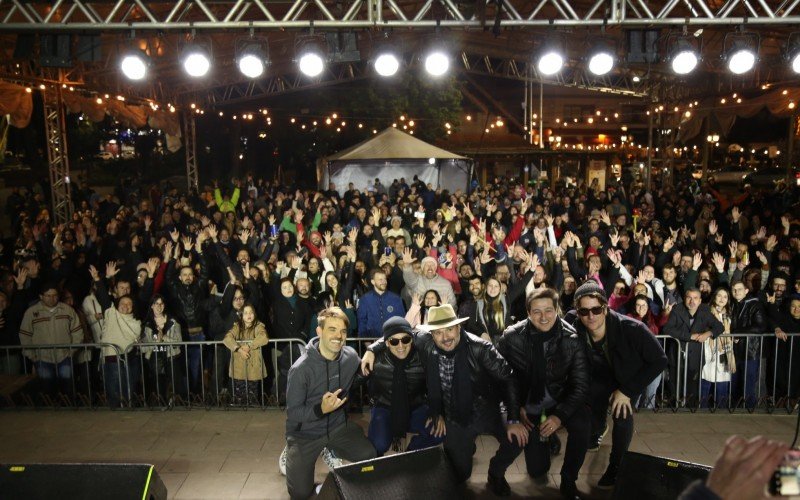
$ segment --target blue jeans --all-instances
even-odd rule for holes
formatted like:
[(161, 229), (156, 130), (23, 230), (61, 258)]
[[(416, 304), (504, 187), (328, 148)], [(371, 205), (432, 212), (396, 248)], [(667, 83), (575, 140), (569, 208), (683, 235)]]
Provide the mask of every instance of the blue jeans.
[(68, 357), (57, 364), (40, 361), (35, 362), (37, 376), (42, 385), (42, 391), (53, 396), (57, 391), (67, 395), (72, 395), (72, 358)]
[(651, 409), (655, 408), (655, 401), (659, 385), (661, 382), (663, 374), (658, 374), (654, 380), (647, 386), (639, 398), (636, 404), (636, 407), (641, 408), (646, 408)]
[(709, 408), (709, 396), (711, 393), (713, 386), (713, 394), (714, 406), (718, 408), (720, 407), (727, 406), (730, 401), (729, 396), (730, 382), (710, 382), (705, 380), (701, 380), (700, 394), (701, 398), (701, 408)]
[[(190, 345), (186, 348), (188, 359), (188, 369), (189, 387), (192, 393), (200, 394), (202, 390), (203, 345)], [(195, 335), (188, 335), (188, 341), (195, 342), (204, 341), (205, 337), (204, 333), (200, 333)]]
[(140, 376), (140, 366), (138, 356), (129, 356), (126, 364), (123, 358), (119, 358), (118, 362), (103, 362), (103, 368), (104, 384), (108, 403), (111, 408), (119, 408), (124, 399), (125, 403), (131, 400), (137, 389)]
[[(371, 418), (368, 433), (368, 438), (375, 448), (378, 456), (382, 456), (391, 446), (392, 440), (390, 409), (376, 406), (371, 409)], [(409, 420), (408, 431), (415, 434), (408, 444), (406, 452), (439, 445), (444, 439), (432, 436), (425, 426), (425, 422), (429, 415), (429, 407), (423, 404), (411, 411)]]
[(745, 364), (745, 360), (739, 361), (737, 358), (737, 371), (732, 376), (733, 389), (732, 398), (736, 403), (740, 398), (744, 398), (745, 406), (749, 408), (754, 407), (757, 401), (758, 381), (759, 377), (760, 359), (747, 359)]

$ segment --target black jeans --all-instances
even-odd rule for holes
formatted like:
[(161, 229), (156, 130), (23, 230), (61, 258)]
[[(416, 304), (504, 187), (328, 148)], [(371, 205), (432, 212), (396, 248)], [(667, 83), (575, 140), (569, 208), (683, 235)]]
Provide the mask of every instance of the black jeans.
[[(591, 428), (589, 407), (582, 406), (571, 415), (562, 425), (568, 433), (563, 465), (561, 471), (561, 476), (570, 481), (576, 481), (580, 470), (583, 464), (588, 447)], [(549, 441), (540, 442), (538, 433), (535, 428), (529, 435), (528, 442), (524, 449), (528, 474), (534, 477), (540, 476), (548, 472), (550, 468), (550, 448)], [(501, 439), (498, 451), (490, 462), (489, 473), (495, 476), (503, 476), (508, 468), (523, 450), (516, 441), (510, 442), (506, 439)], [(539, 422), (539, 415), (528, 415), (531, 422)], [(448, 437), (450, 432), (448, 427)]]
[[(609, 405), (609, 398), (616, 388), (607, 380), (595, 378), (590, 388), (591, 428), (593, 436), (602, 434), (606, 424)], [(612, 436), (612, 448), (609, 461), (609, 465), (619, 466), (623, 456), (630, 446), (634, 430), (634, 422), (633, 415), (629, 414), (626, 418), (612, 416), (613, 423)], [(639, 395), (633, 395), (631, 399), (632, 404), (638, 399)]]
[(464, 482), (471, 476), (473, 467), (473, 456), (476, 450), (475, 439), (481, 434), (492, 434), (502, 444), (507, 440), (504, 425), (499, 411), (493, 411), (482, 405), (474, 411), (472, 422), (466, 426), (460, 424), (450, 419), (446, 419), (446, 433), (443, 444), (444, 450), (454, 470), (456, 480), (460, 483)]

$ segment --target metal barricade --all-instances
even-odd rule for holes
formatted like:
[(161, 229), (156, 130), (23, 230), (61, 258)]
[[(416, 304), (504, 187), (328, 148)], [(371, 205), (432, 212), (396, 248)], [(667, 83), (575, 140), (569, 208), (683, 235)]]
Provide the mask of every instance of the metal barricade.
[[(0, 375), (4, 381), (3, 397), (0, 405), (8, 408), (31, 407), (83, 407), (92, 408), (118, 401), (121, 405), (128, 402), (131, 392), (130, 379), (119, 374), (128, 374), (127, 356), (116, 345), (108, 343), (83, 343), (79, 344), (58, 344), (15, 346), (0, 346)], [(100, 375), (106, 364), (116, 366), (115, 377), (108, 368), (105, 378)], [(104, 350), (113, 353), (103, 355)]]

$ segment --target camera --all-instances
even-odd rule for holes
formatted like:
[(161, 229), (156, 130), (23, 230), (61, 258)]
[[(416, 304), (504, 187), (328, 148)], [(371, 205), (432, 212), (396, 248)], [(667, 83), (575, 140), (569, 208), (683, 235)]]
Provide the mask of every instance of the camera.
[(772, 496), (789, 496), (800, 495), (800, 450), (789, 450), (786, 454), (782, 462), (775, 472), (769, 484), (769, 491)]

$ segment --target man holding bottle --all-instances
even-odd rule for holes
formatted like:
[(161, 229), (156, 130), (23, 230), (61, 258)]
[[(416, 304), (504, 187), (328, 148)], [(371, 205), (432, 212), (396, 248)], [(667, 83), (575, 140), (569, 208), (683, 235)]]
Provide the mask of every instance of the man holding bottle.
[(490, 489), (497, 495), (507, 496), (509, 489), (504, 476), (507, 469), (524, 449), (527, 471), (538, 485), (546, 486), (550, 466), (549, 437), (563, 426), (568, 433), (560, 486), (562, 496), (569, 499), (580, 498), (576, 482), (588, 448), (591, 426), (587, 399), (589, 391), (589, 372), (586, 349), (573, 328), (559, 317), (559, 292), (548, 288), (533, 290), (526, 300), (528, 318), (507, 328), (497, 344), (497, 349), (513, 369), (519, 391), (519, 415), (508, 414), (508, 423), (518, 420), (532, 433), (526, 445), (522, 446), (513, 441), (501, 442), (500, 447), (490, 463), (488, 481)]

